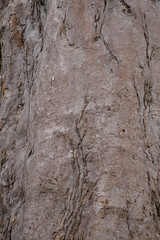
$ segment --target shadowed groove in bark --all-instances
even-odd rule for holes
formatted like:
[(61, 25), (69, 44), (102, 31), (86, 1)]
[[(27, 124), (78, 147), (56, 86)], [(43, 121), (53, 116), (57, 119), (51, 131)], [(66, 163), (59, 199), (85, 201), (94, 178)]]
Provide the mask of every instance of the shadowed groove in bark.
[(136, 84), (134, 78), (134, 76), (132, 77), (133, 85), (136, 95), (137, 99), (139, 108), (141, 107), (141, 103), (140, 98)]
[(66, 9), (64, 15), (62, 22), (62, 23), (59, 30), (59, 35), (62, 36), (62, 33), (68, 43), (68, 45), (73, 47), (74, 46), (74, 48), (78, 48), (76, 47), (74, 45), (74, 42), (70, 42), (69, 37), (68, 39), (67, 35), (69, 31), (68, 25), (66, 19)]
[(7, 7), (9, 3), (9, 0), (1, 0), (0, 3), (0, 10)]
[(152, 101), (152, 80), (151, 67), (150, 63), (149, 48), (149, 36), (147, 24), (146, 20), (146, 16), (144, 13), (143, 16), (141, 12), (140, 12), (142, 20), (142, 26), (143, 30), (144, 38), (146, 42), (146, 62), (148, 69), (148, 73), (146, 78), (144, 75), (144, 88), (143, 105), (143, 119), (142, 123), (143, 123), (144, 134), (145, 142), (145, 147), (147, 151), (147, 148), (149, 152), (147, 154), (145, 150), (145, 154), (146, 153), (148, 157), (147, 158), (151, 159), (154, 164), (154, 162), (153, 157), (149, 150), (147, 146), (148, 135), (147, 130), (147, 118), (148, 110), (150, 110), (150, 106)]
[(144, 103), (145, 109), (150, 108), (150, 105), (152, 101), (152, 81), (151, 64), (151, 57), (149, 53), (150, 47), (149, 35), (147, 23), (146, 15), (141, 13), (141, 10), (140, 13), (142, 21), (142, 26), (144, 37), (146, 44), (146, 63), (148, 68), (148, 72), (147, 77), (144, 77)]
[(104, 5), (103, 12), (104, 14), (107, 6), (107, 4), (108, 0), (104, 0)]
[(130, 6), (123, 0), (119, 0), (122, 5), (126, 8), (127, 12), (128, 13), (132, 13), (132, 10)]
[(102, 40), (105, 47), (108, 52), (113, 60), (119, 64), (119, 61), (115, 54), (114, 54), (112, 49), (111, 48), (108, 43), (106, 43), (104, 39), (103, 34), (101, 34)]
[(85, 111), (89, 103), (87, 97), (85, 97), (84, 102), (83, 108), (82, 108), (80, 117), (76, 120), (75, 126), (76, 124), (75, 131), (79, 140), (77, 144), (76, 145), (72, 139), (69, 140), (72, 151), (72, 158), (73, 178), (74, 176), (73, 184), (69, 191), (68, 192), (68, 198), (66, 201), (63, 217), (58, 225), (58, 229), (55, 233), (54, 231), (53, 239), (55, 240), (59, 237), (64, 240), (73, 239), (78, 230), (79, 225), (81, 224), (83, 207), (85, 203), (85, 200), (89, 199), (92, 193), (92, 190), (89, 190), (86, 184), (86, 178), (87, 174), (86, 165), (86, 161), (87, 155), (90, 153), (84, 154), (84, 152), (83, 141), (85, 137), (86, 133), (86, 128), (83, 133), (82, 135), (81, 130), (82, 126), (81, 126)]
[[(148, 29), (146, 15), (140, 12), (140, 14), (142, 21), (142, 26), (144, 38), (146, 45), (145, 60), (146, 68), (143, 69), (142, 75), (144, 79), (144, 92), (142, 100), (140, 98), (140, 92), (139, 92), (134, 79), (134, 75), (132, 78), (133, 82), (133, 86), (137, 97), (138, 104), (140, 109), (140, 113), (141, 123), (143, 135), (143, 144), (144, 142), (143, 150), (146, 157), (146, 162), (150, 163), (157, 167), (155, 164), (154, 156), (150, 147), (148, 143), (150, 136), (148, 124), (149, 122), (150, 113), (152, 105), (152, 75), (151, 62), (151, 58), (149, 54), (150, 50), (149, 31)], [(157, 233), (160, 233), (159, 225), (158, 222), (160, 205), (159, 204), (159, 195), (157, 191), (157, 186), (158, 182), (159, 181), (155, 180), (153, 182), (150, 170), (146, 164), (146, 168), (148, 179), (148, 183), (150, 199), (150, 205), (154, 214), (152, 216), (155, 223), (155, 225)], [(155, 185), (155, 189), (154, 191), (154, 187)]]
[(146, 14), (142, 14), (144, 15), (140, 17), (142, 17), (143, 25), (142, 25), (144, 37), (146, 42), (146, 61), (148, 68), (149, 70), (150, 68), (150, 63), (149, 48), (150, 47), (149, 44), (150, 46), (149, 41), (149, 36), (147, 23), (146, 18)]
[[(105, 13), (107, 8), (107, 4), (108, 2), (109, 1), (105, 0), (104, 1), (103, 16), (100, 16), (98, 10), (97, 13), (95, 16), (95, 20), (94, 18), (95, 24), (95, 41), (98, 41), (98, 39), (101, 39), (105, 47), (105, 48), (109, 54), (112, 60), (113, 60), (119, 64), (119, 60), (115, 54), (114, 53), (110, 45), (105, 41), (104, 36), (102, 32), (102, 29), (105, 22), (105, 17), (106, 17)], [(98, 24), (100, 24), (99, 31), (98, 28)]]
[[(145, 53), (146, 63), (147, 69), (142, 71), (146, 71), (147, 73), (145, 76), (143, 72), (144, 82), (144, 91), (143, 102), (141, 105), (141, 111), (142, 109), (141, 116), (142, 127), (144, 139), (144, 153), (146, 157), (146, 161), (155, 165), (155, 163), (153, 155), (149, 145), (148, 146), (148, 142), (150, 134), (148, 128), (148, 123), (152, 105), (152, 75), (151, 62), (150, 47), (149, 30), (148, 30), (146, 14), (142, 14), (140, 10), (140, 14), (142, 21), (142, 26), (144, 38), (146, 45), (146, 55)], [(151, 184), (151, 178), (150, 169), (147, 167), (148, 184), (150, 192), (150, 204), (152, 208), (153, 214), (152, 216), (155, 223), (156, 229), (159, 234), (160, 230), (158, 222), (158, 217), (160, 220), (159, 211), (160, 207), (159, 200), (159, 195), (157, 191), (153, 190), (153, 186)], [(155, 187), (156, 190), (158, 182), (156, 179), (153, 183)]]
[[(23, 29), (24, 43), (23, 49), (24, 47), (24, 70), (26, 75), (25, 76), (25, 81), (27, 82), (26, 87), (27, 92), (28, 90), (28, 108), (27, 113), (28, 111), (27, 124), (27, 129), (31, 128), (30, 127), (31, 121), (30, 119), (31, 105), (32, 98), (35, 93), (33, 90), (33, 87), (35, 79), (36, 73), (39, 67), (39, 63), (40, 55), (43, 49), (44, 43), (44, 27), (47, 15), (47, 10), (46, 1), (44, 0), (36, 0), (31, 3), (30, 7), (31, 15), (31, 28), (36, 32), (39, 37), (39, 41), (38, 43), (40, 47), (38, 48), (37, 55), (33, 54), (35, 49), (36, 49), (36, 43), (30, 47), (30, 51), (32, 54), (28, 54), (28, 43), (25, 38), (26, 34), (27, 24), (26, 24)], [(24, 214), (25, 212), (26, 192), (27, 170), (27, 164), (28, 160), (34, 153), (34, 139), (30, 140), (30, 134), (27, 130), (26, 140), (25, 138), (26, 146), (26, 152), (25, 159), (23, 165), (22, 190), (23, 208)], [(32, 134), (35, 135), (35, 131), (33, 131)], [(23, 218), (22, 222), (23, 224), (25, 220)]]
[(43, 49), (44, 41), (44, 28), (47, 16), (47, 5), (46, 0), (37, 0), (33, 1), (31, 6), (32, 10), (33, 24), (33, 26), (36, 22), (38, 24), (39, 32), (40, 36), (42, 40), (41, 50), (40, 51), (44, 50)]
[(158, 221), (160, 218), (160, 203), (159, 194), (153, 190), (152, 186), (151, 185), (151, 176), (149, 170), (147, 171), (148, 183), (150, 191), (150, 203), (152, 207), (153, 211), (153, 214), (152, 215), (153, 219), (155, 222), (156, 229), (159, 234), (160, 234), (160, 230), (159, 226)]
[(129, 211), (129, 204), (127, 200), (126, 202), (127, 207), (126, 212), (126, 221), (129, 234), (130, 240), (134, 239), (134, 236), (131, 229), (130, 224), (130, 218), (129, 214), (130, 216)]

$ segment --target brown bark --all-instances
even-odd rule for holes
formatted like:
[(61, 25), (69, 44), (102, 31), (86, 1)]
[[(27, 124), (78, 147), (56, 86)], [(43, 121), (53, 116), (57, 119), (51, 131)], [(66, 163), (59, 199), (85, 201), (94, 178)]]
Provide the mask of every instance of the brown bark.
[(6, 1), (0, 0), (0, 44), (1, 48), (0, 61), (1, 68), (0, 119), (0, 240), (7, 240), (92, 240), (115, 240), (119, 239), (128, 240), (160, 240), (160, 188), (159, 184), (160, 156), (160, 133), (159, 129), (160, 109), (160, 56), (160, 2), (156, 0), (56, 0), (22, 0)]

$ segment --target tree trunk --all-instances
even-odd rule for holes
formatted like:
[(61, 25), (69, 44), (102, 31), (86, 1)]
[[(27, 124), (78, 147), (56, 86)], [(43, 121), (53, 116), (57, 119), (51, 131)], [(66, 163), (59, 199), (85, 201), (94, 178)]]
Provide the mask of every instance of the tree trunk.
[(160, 187), (159, 183), (160, 157), (160, 80), (160, 1), (155, 0), (16, 0), (0, 0), (0, 66), (1, 70), (0, 117), (0, 240), (142, 240), (160, 240)]

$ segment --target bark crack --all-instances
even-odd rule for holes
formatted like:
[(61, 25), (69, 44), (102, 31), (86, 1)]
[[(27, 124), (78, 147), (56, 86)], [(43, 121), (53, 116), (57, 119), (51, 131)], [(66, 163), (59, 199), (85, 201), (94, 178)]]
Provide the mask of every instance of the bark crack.
[(107, 6), (107, 0), (104, 0), (104, 5), (103, 12), (104, 14)]
[(147, 15), (143, 14), (140, 12), (142, 20), (142, 25), (143, 33), (146, 44), (146, 64), (148, 69), (148, 73), (146, 77), (145, 76), (144, 87), (144, 98), (143, 98), (145, 109), (150, 108), (150, 105), (152, 101), (152, 87), (151, 70), (151, 66), (150, 61), (151, 63), (151, 57), (149, 52), (150, 50), (150, 46), (149, 35), (147, 23), (146, 16)]
[(129, 203), (126, 199), (126, 207), (127, 205), (126, 214), (126, 222), (129, 234), (131, 240), (134, 238), (130, 225), (129, 212)]
[(135, 83), (134, 77), (132, 77), (133, 81), (133, 85), (136, 95), (138, 103), (139, 109), (141, 107), (141, 103), (140, 98), (137, 87)]
[(105, 22), (105, 13), (107, 6), (107, 0), (104, 0), (104, 5), (103, 12), (102, 16), (100, 15), (98, 9), (97, 12), (95, 15), (94, 19), (95, 33), (95, 41), (98, 41), (98, 39), (101, 39), (105, 47), (105, 48), (109, 54), (111, 58), (112, 59), (119, 64), (119, 60), (108, 43), (106, 42), (103, 34), (102, 31), (103, 26)]
[(72, 157), (73, 179), (73, 183), (72, 187), (68, 191), (68, 198), (67, 196), (64, 212), (64, 214), (58, 227), (58, 229), (54, 234), (54, 238), (55, 240), (59, 237), (63, 240), (74, 239), (75, 234), (78, 232), (78, 228), (82, 220), (82, 215), (83, 207), (85, 203), (86, 200), (90, 198), (92, 191), (87, 188), (86, 182), (87, 172), (86, 165), (86, 161), (87, 155), (90, 153), (85, 154), (84, 151), (83, 142), (86, 135), (86, 128), (82, 133), (81, 129), (84, 115), (89, 102), (88, 101), (86, 97), (85, 98), (83, 108), (82, 108), (80, 117), (77, 120), (75, 124), (75, 131), (78, 138), (78, 143), (75, 143), (72, 139), (68, 140), (70, 141), (70, 145), (72, 149)]
[[(149, 142), (150, 136), (148, 126), (148, 118), (150, 115), (150, 111), (152, 100), (152, 75), (151, 62), (150, 45), (149, 32), (147, 22), (146, 14), (142, 14), (140, 11), (140, 15), (142, 20), (142, 27), (144, 39), (146, 44), (145, 61), (146, 62), (145, 67), (142, 73), (142, 75), (144, 78), (144, 92), (142, 104), (141, 109), (142, 109), (141, 118), (143, 134), (144, 148), (144, 153), (148, 162), (153, 164), (156, 167), (155, 162)], [(160, 233), (159, 225), (158, 222), (158, 218), (160, 218), (160, 213), (159, 209), (160, 209), (159, 199), (159, 195), (156, 189), (157, 187), (158, 182), (155, 182), (150, 175), (150, 170), (147, 166), (148, 183), (150, 194), (150, 204), (152, 208), (153, 213), (152, 216), (155, 223), (155, 226), (158, 233)], [(152, 184), (151, 185), (151, 180), (154, 183)]]
[[(73, 47), (74, 46), (74, 42), (70, 42), (70, 41), (67, 36), (67, 25), (68, 25), (66, 21), (66, 11), (64, 17), (61, 27), (60, 25), (60, 36), (62, 36), (62, 34), (63, 34), (68, 44), (68, 45)], [(76, 48), (75, 46), (74, 48)]]
[[(133, 14), (134, 16), (134, 14), (130, 5), (129, 5), (123, 0), (119, 0), (119, 1), (126, 10), (128, 14)], [(125, 10), (124, 11), (125, 13)]]
[(110, 55), (113, 60), (119, 64), (119, 60), (115, 54), (114, 54), (112, 49), (111, 48), (108, 43), (105, 42), (103, 34), (101, 34), (101, 36), (103, 43), (105, 47), (105, 48)]
[(150, 63), (149, 48), (149, 44), (150, 46), (149, 39), (149, 35), (147, 23), (146, 18), (146, 14), (142, 14), (144, 15), (141, 14), (142, 19), (142, 23), (144, 23), (142, 25), (144, 37), (146, 42), (146, 62), (149, 69), (150, 69)]

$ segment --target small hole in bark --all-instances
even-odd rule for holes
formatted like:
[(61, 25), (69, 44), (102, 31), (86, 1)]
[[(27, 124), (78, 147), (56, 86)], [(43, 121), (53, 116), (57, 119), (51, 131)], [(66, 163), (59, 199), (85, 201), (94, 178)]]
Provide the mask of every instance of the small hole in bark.
[(98, 41), (99, 37), (94, 37), (94, 40), (97, 41)]
[(125, 132), (125, 129), (122, 129), (122, 132)]
[(28, 155), (30, 157), (33, 153), (33, 149), (31, 149)]
[(124, 14), (128, 13), (129, 15), (131, 13), (131, 9), (129, 8), (125, 9), (122, 10)]
[(2, 9), (8, 6), (9, 2), (9, 0), (1, 0), (0, 3), (0, 9)]

